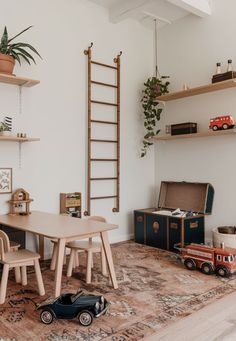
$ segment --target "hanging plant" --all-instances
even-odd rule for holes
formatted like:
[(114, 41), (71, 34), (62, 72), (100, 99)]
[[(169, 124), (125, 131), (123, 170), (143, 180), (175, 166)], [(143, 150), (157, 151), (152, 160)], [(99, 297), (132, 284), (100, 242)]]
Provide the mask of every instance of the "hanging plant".
[(150, 140), (157, 135), (160, 131), (157, 126), (157, 123), (160, 119), (161, 114), (164, 109), (158, 107), (159, 103), (156, 99), (156, 97), (168, 93), (168, 87), (170, 82), (165, 80), (169, 76), (163, 76), (161, 77), (152, 77), (148, 78), (147, 82), (144, 83), (145, 88), (142, 92), (143, 96), (141, 100), (144, 113), (144, 126), (146, 131), (143, 140), (143, 146), (141, 150), (141, 157), (145, 156), (150, 146), (154, 144)]

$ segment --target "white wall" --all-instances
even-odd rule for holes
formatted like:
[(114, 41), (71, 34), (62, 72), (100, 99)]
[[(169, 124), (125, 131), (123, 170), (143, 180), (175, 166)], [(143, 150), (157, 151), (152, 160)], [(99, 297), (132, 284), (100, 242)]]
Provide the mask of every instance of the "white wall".
[[(162, 74), (170, 75), (171, 86), (169, 90), (179, 90), (185, 82), (192, 87), (211, 83), (211, 78), (215, 71), (215, 62), (222, 62), (225, 70), (228, 58), (232, 58), (236, 70), (236, 46), (233, 41), (233, 34), (236, 29), (235, 15), (236, 5), (234, 0), (223, 1), (219, 0), (213, 0), (213, 14), (210, 18), (201, 19), (191, 16), (164, 28), (160, 31), (159, 38), (160, 67)], [(212, 217), (207, 217), (207, 238), (211, 235), (210, 231), (214, 227), (225, 224), (235, 225), (235, 212), (236, 202), (235, 198), (236, 188), (235, 174), (236, 162), (235, 156), (236, 144), (235, 136), (219, 137), (170, 141), (156, 143), (156, 183), (158, 191), (161, 180), (175, 180), (182, 181), (211, 182), (215, 189), (215, 197)], [(226, 90), (174, 101), (166, 103), (166, 112), (162, 120), (162, 125), (183, 122), (198, 122), (199, 130), (207, 130), (210, 117), (232, 113), (236, 120), (236, 102), (235, 89)]]
[[(119, 230), (112, 232), (110, 236), (112, 241), (124, 240), (133, 234), (132, 219), (132, 209), (149, 206), (153, 202), (154, 186), (154, 159), (152, 151), (144, 161), (139, 158), (139, 151), (142, 128), (140, 98), (143, 81), (153, 72), (152, 33), (131, 19), (116, 25), (109, 23), (107, 10), (86, 0), (20, 0), (0, 1), (1, 13), (0, 11), (1, 32), (6, 24), (11, 36), (29, 25), (35, 26), (21, 38), (37, 47), (43, 57), (43, 61), (39, 60), (36, 66), (29, 67), (24, 65), (15, 69), (15, 74), (40, 79), (40, 85), (30, 89), (23, 89), (23, 114), (19, 117), (18, 88), (0, 84), (0, 119), (6, 114), (13, 115), (15, 131), (22, 131), (34, 137), (40, 137), (42, 141), (23, 145), (22, 152), (22, 170), (18, 166), (18, 145), (14, 143), (0, 142), (0, 167), (13, 167), (13, 188), (24, 187), (34, 199), (32, 209), (58, 213), (59, 209), (59, 192), (81, 191), (83, 195), (83, 210), (86, 209), (85, 198), (86, 170), (86, 83), (87, 79), (86, 58), (82, 52), (93, 41), (95, 45), (93, 58), (110, 64), (119, 51), (123, 50), (121, 74), (121, 213), (115, 214), (110, 211), (114, 205), (111, 199), (95, 203), (92, 213), (106, 216), (110, 222), (119, 224)], [(6, 201), (10, 199), (10, 195), (0, 195), (0, 214), (6, 213), (8, 209)], [(106, 183), (101, 190), (106, 194), (113, 192), (113, 188)], [(32, 247), (32, 240), (28, 237), (28, 246)], [(105, 164), (101, 174), (107, 171)], [(103, 137), (105, 131), (99, 131)]]

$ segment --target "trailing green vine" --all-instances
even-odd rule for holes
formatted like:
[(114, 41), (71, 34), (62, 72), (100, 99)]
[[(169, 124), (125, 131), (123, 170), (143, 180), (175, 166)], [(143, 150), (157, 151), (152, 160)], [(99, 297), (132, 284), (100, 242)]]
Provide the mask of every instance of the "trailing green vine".
[(146, 131), (143, 140), (143, 146), (141, 150), (141, 157), (145, 156), (150, 146), (154, 144), (151, 142), (151, 138), (152, 138), (159, 134), (160, 130), (157, 127), (157, 123), (160, 119), (161, 114), (164, 108), (158, 108), (159, 103), (156, 99), (156, 97), (165, 94), (169, 92), (168, 89), (170, 82), (166, 80), (167, 76), (162, 76), (161, 78), (153, 77), (148, 78), (147, 82), (144, 83), (145, 88), (142, 92), (143, 96), (141, 100), (144, 113), (144, 126)]

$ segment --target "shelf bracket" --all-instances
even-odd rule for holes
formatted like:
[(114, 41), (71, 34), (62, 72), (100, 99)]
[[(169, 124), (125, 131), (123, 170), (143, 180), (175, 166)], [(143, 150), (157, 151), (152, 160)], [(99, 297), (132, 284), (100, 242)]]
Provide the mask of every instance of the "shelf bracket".
[(22, 86), (20, 85), (18, 86), (19, 92), (19, 113), (21, 116), (22, 112)]
[(18, 143), (18, 158), (19, 162), (18, 160), (19, 164), (19, 169), (21, 169), (22, 165), (22, 143), (20, 140)]

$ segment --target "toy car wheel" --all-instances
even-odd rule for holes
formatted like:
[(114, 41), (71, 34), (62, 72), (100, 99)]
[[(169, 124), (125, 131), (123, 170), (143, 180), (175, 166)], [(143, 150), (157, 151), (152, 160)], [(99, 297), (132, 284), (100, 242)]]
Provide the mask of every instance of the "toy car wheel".
[(213, 272), (213, 268), (211, 264), (207, 263), (203, 263), (201, 267), (201, 271), (205, 274), (207, 275), (211, 275)]
[(219, 266), (218, 268), (217, 266), (216, 273), (217, 275), (221, 277), (227, 277), (229, 276), (229, 272), (227, 268), (223, 266)]
[(227, 130), (229, 128), (228, 124), (224, 123), (226, 124), (223, 124), (222, 128), (225, 130)]
[(196, 268), (196, 264), (194, 260), (190, 258), (188, 258), (184, 260), (184, 264), (187, 269), (190, 270), (195, 270)]
[(82, 311), (78, 316), (78, 317), (80, 324), (84, 326), (88, 326), (92, 324), (93, 320), (93, 318), (92, 314), (88, 311)]
[(213, 131), (217, 131), (218, 130), (218, 126), (216, 125), (215, 124), (212, 128)]
[(43, 310), (40, 315), (40, 317), (41, 321), (45, 324), (50, 324), (54, 321), (53, 320), (54, 317), (51, 311), (49, 310)]

